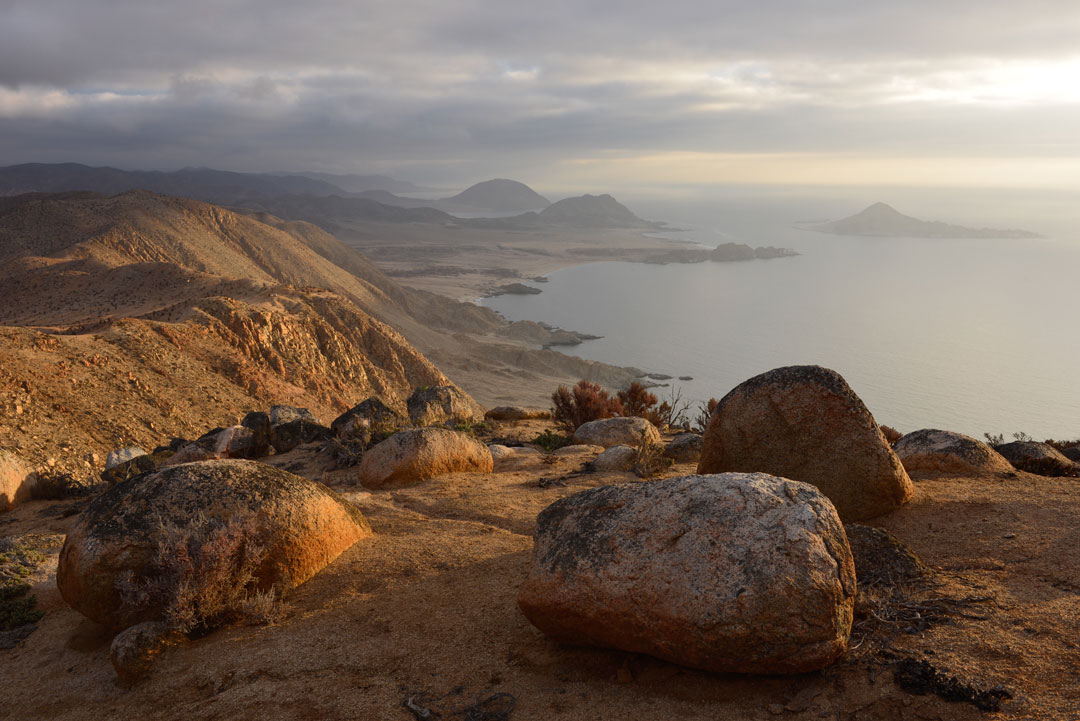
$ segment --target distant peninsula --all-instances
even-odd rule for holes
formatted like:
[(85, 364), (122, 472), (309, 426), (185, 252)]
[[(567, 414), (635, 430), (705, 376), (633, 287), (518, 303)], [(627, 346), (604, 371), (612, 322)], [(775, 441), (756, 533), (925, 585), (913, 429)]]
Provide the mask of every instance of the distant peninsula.
[(902, 214), (887, 204), (878, 202), (856, 214), (836, 221), (801, 226), (809, 230), (837, 235), (854, 236), (932, 238), (977, 239), (1035, 239), (1045, 237), (1036, 233), (1017, 229), (972, 228), (935, 221), (926, 221)]

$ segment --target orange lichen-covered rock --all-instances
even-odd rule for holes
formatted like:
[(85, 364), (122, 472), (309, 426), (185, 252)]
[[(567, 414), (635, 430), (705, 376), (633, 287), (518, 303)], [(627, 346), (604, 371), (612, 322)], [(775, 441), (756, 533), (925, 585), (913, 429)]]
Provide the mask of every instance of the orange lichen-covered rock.
[(283, 593), (309, 579), (359, 539), (372, 535), (370, 528), (360, 511), (322, 484), (258, 462), (232, 459), (179, 464), (120, 483), (88, 504), (69, 531), (58, 560), (57, 585), (65, 601), (80, 613), (111, 629), (120, 630), (141, 622), (159, 620), (162, 610), (151, 603), (134, 604), (119, 590), (125, 577), (135, 584), (155, 574), (155, 558), (164, 530), (216, 520), (227, 521), (251, 534), (250, 542), (261, 548), (261, 561), (254, 575), (253, 591), (273, 588)]

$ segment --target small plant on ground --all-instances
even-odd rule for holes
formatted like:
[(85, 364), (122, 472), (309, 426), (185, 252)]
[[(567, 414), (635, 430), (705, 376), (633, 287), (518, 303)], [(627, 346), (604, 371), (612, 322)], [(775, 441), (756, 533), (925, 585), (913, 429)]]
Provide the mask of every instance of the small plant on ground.
[(700, 433), (704, 433), (712, 416), (719, 404), (719, 400), (711, 398), (706, 402), (699, 404), (697, 412), (693, 422), (693, 429)]
[(531, 442), (540, 447), (546, 452), (551, 453), (570, 444), (572, 440), (569, 436), (555, 433), (548, 429), (541, 434), (535, 437)]
[(988, 444), (992, 446), (1004, 445), (1004, 435), (999, 433), (1000, 434), (992, 434), (987, 432), (983, 434)]
[(265, 557), (265, 550), (257, 539), (257, 529), (253, 519), (225, 521), (203, 517), (186, 526), (162, 525), (159, 542), (149, 575), (141, 578), (129, 571), (118, 583), (118, 589), (124, 602), (137, 608), (162, 607), (162, 619), (172, 630), (183, 633), (203, 632), (233, 622), (268, 623), (280, 616), (280, 604), (272, 590), (257, 590), (255, 575)]
[(663, 443), (651, 441), (643, 431), (636, 452), (632, 469), (639, 477), (646, 478), (652, 477), (669, 468), (673, 465), (673, 460), (663, 456), (665, 448)]
[(612, 398), (608, 392), (600, 386), (586, 380), (581, 380), (572, 389), (560, 385), (552, 395), (552, 417), (555, 423), (568, 434), (572, 434), (579, 426), (591, 421), (622, 415), (624, 411), (622, 403), (616, 398)]
[(36, 608), (36, 598), (30, 594), (31, 587), (27, 581), (36, 567), (46, 560), (43, 554), (20, 543), (15, 539), (0, 539), (0, 648), (7, 646), (4, 642), (3, 634), (35, 624), (45, 614)]

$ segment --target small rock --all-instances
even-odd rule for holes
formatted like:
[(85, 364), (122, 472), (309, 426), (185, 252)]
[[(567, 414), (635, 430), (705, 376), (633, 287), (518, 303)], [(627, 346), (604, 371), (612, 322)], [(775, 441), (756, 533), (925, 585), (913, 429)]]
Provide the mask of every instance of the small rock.
[(137, 624), (129, 627), (115, 636), (110, 647), (109, 658), (120, 680), (125, 683), (133, 683), (148, 677), (155, 659), (163, 650), (179, 641), (179, 635), (170, 632), (169, 627), (163, 622), (150, 621)]
[(470, 435), (442, 428), (420, 428), (400, 432), (366, 450), (358, 469), (358, 480), (364, 486), (370, 488), (401, 487), (443, 474), (456, 472), (489, 473), (493, 471), (493, 459), (489, 449)]
[(668, 444), (663, 452), (663, 456), (671, 459), (678, 463), (698, 462), (702, 450), (703, 440), (701, 434), (691, 433), (683, 433), (674, 437)]
[(378, 398), (373, 396), (369, 398), (342, 414), (331, 423), (331, 430), (340, 438), (352, 437), (358, 429), (363, 428), (364, 424), (357, 424), (361, 420), (367, 421), (366, 427), (369, 433), (372, 426), (389, 426), (398, 427), (406, 425), (405, 420), (402, 415), (385, 404)]
[(484, 409), (480, 406), (468, 395), (455, 386), (436, 386), (417, 390), (408, 398), (407, 405), (409, 418), (412, 423), (419, 426), (428, 426), (450, 422), (459, 422), (478, 423), (484, 420)]
[(575, 432), (573, 437), (574, 443), (598, 445), (607, 448), (618, 445), (640, 446), (643, 442), (660, 443), (661, 439), (659, 432), (653, 424), (643, 418), (631, 417), (618, 417), (598, 420), (583, 424)]
[(271, 441), (272, 425), (268, 414), (260, 411), (252, 411), (247, 413), (241, 421), (240, 425), (251, 430), (254, 435), (253, 444), (250, 457), (257, 458), (269, 455), (272, 447)]
[(37, 482), (37, 476), (15, 455), (5, 451), (0, 451), (0, 511), (9, 511), (16, 505), (30, 499)]
[(146, 451), (139, 447), (127, 447), (114, 450), (107, 455), (105, 465), (105, 470), (108, 471), (121, 464), (129, 461), (136, 457), (148, 455)]
[(275, 405), (271, 407), (269, 419), (272, 427), (300, 420), (304, 420), (316, 424), (316, 420), (311, 412), (306, 408), (297, 408), (289, 406), (279, 405)]
[(516, 406), (499, 406), (486, 412), (485, 418), (493, 420), (502, 421), (545, 420), (550, 419), (551, 415), (549, 410), (534, 408), (528, 408)]
[(632, 470), (637, 458), (637, 449), (624, 445), (618, 445), (607, 449), (591, 462), (592, 469), (601, 472), (623, 472)]
[(272, 445), (277, 453), (285, 453), (291, 451), (301, 444), (328, 439), (332, 433), (330, 429), (306, 418), (301, 418), (273, 426), (271, 436)]
[(1012, 471), (1012, 466), (1006, 459), (986, 444), (963, 434), (935, 429), (922, 429), (904, 435), (893, 445), (893, 449), (908, 472), (972, 475), (990, 474)]

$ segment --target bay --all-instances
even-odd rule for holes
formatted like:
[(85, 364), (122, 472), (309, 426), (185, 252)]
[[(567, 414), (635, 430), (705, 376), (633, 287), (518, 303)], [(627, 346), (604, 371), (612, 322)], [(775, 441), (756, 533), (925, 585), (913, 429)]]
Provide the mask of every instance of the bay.
[(1080, 438), (1080, 384), (1076, 377), (1080, 352), (1077, 318), (1080, 307), (1080, 233), (1070, 236), (1071, 220), (1059, 214), (1050, 223), (998, 206), (982, 224), (997, 227), (1054, 228), (1055, 236), (1044, 240), (961, 240), (840, 237), (799, 230), (797, 221), (838, 217), (862, 209), (849, 198), (728, 197), (680, 204), (639, 198), (632, 207), (643, 216), (684, 223), (685, 231), (671, 235), (711, 245), (731, 241), (791, 247), (803, 254), (797, 257), (732, 263), (651, 265), (614, 262), (594, 263), (552, 273), (539, 296), (498, 296), (482, 302), (511, 319), (532, 319), (603, 337), (568, 350), (582, 357), (674, 376), (693, 376), (691, 381), (671, 380), (693, 404), (722, 395), (746, 378), (782, 365), (818, 364), (838, 370), (881, 422), (905, 431), (934, 426), (969, 434), (1024, 432), (1037, 438)]

